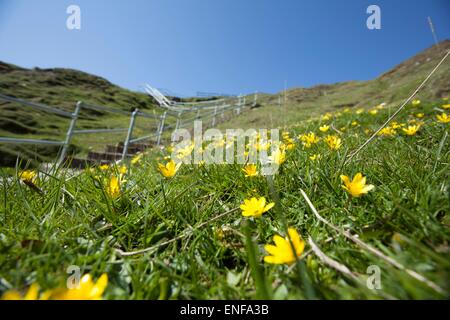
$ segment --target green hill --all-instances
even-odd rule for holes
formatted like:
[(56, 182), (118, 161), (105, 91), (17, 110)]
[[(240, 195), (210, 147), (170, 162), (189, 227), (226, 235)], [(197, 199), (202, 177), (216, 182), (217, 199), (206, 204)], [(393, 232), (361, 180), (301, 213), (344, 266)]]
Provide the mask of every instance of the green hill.
[[(308, 118), (328, 111), (332, 112), (348, 106), (370, 108), (375, 103), (385, 102), (392, 107), (407, 98), (444, 56), (445, 52), (450, 50), (450, 40), (445, 40), (437, 46), (432, 46), (384, 73), (375, 79), (368, 81), (352, 81), (320, 85), (308, 88), (294, 88), (286, 90), (286, 105), (284, 101), (284, 91), (274, 95), (262, 95), (258, 102), (265, 107), (252, 110), (254, 111), (245, 114), (241, 117), (233, 119), (231, 123), (225, 125), (235, 128), (248, 127), (275, 127), (293, 124)], [(446, 60), (419, 94), (419, 98), (433, 100), (447, 96), (450, 91), (450, 59)]]
[[(276, 94), (259, 94), (258, 104), (260, 106), (222, 123), (218, 127), (241, 128), (273, 127), (289, 125), (326, 111), (333, 111), (346, 106), (370, 107), (374, 102), (386, 102), (391, 106), (405, 98), (427, 75), (442, 57), (444, 52), (450, 49), (450, 40), (446, 40), (437, 45), (427, 49), (383, 74), (374, 80), (366, 81), (352, 81), (320, 85), (309, 88), (293, 88), (286, 91), (286, 103), (284, 103), (284, 93)], [(157, 112), (154, 101), (144, 93), (133, 92), (119, 87), (102, 78), (79, 71), (68, 69), (26, 69), (6, 63), (0, 62), (0, 93), (56, 107), (68, 111), (73, 111), (77, 101), (129, 111), (136, 107), (144, 111)], [(40, 139), (63, 140), (70, 121), (54, 115), (29, 109), (0, 100), (0, 136)], [(10, 145), (0, 144), (0, 165), (14, 166), (18, 153), (23, 158), (29, 158), (43, 161), (51, 159), (57, 152), (57, 147), (22, 145)], [(83, 110), (80, 119), (77, 123), (77, 129), (110, 128), (127, 128), (129, 119), (125, 117), (97, 111)], [(75, 136), (71, 149), (75, 154), (83, 155), (92, 150), (101, 150), (107, 144), (123, 141), (126, 133), (117, 134), (83, 135)], [(447, 60), (418, 96), (424, 99), (436, 99), (447, 95), (450, 90), (449, 62)], [(142, 119), (137, 126), (136, 134), (145, 133), (155, 129)]]
[[(26, 69), (0, 62), (0, 93), (6, 95), (32, 101), (72, 112), (77, 101), (129, 111), (136, 107), (144, 111), (154, 110), (155, 104), (149, 96), (143, 93), (133, 92), (119, 87), (102, 78), (78, 71), (69, 69)], [(43, 112), (0, 100), (0, 136), (40, 139), (62, 140), (68, 128), (69, 120), (49, 113)], [(116, 127), (127, 127), (129, 119), (109, 113), (91, 110), (82, 110), (80, 120), (77, 124), (77, 129), (84, 129)], [(0, 145), (0, 165), (7, 165), (15, 162), (16, 155), (19, 151), (24, 158), (39, 156), (45, 161), (45, 156), (54, 156), (57, 151), (56, 147), (21, 145)], [(78, 153), (86, 153), (89, 148), (100, 148), (109, 142), (120, 141), (124, 133), (112, 136), (104, 135), (85, 135), (78, 137), (74, 140), (74, 147)]]

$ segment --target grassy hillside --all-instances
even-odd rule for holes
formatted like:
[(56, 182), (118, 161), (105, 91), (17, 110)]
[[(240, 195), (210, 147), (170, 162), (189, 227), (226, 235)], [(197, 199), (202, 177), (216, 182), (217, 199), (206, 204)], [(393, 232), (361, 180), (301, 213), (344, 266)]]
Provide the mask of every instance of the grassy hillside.
[[(285, 162), (279, 156), (280, 170), (271, 178), (261, 177), (259, 164), (255, 176), (246, 177), (240, 164), (182, 165), (173, 177), (164, 177), (158, 170), (157, 162), (165, 162), (172, 154), (150, 152), (140, 159), (120, 167), (91, 168), (70, 177), (61, 171), (3, 179), (0, 188), (0, 291), (4, 298), (18, 298), (37, 286), (35, 298), (66, 299), (70, 298), (145, 299), (448, 299), (450, 295), (450, 202), (450, 154), (449, 125), (441, 115), (449, 101), (424, 101), (414, 106), (410, 104), (388, 128), (350, 161), (344, 164), (347, 155), (365, 141), (384, 121), (391, 111), (381, 105), (370, 113), (358, 108), (347, 109), (290, 127), (283, 133)], [(78, 266), (83, 274), (89, 274), (97, 283), (91, 292), (88, 282), (78, 290), (66, 288), (68, 266)], [(273, 203), (261, 216), (247, 217), (240, 206), (253, 197), (266, 197), (266, 204)], [(297, 253), (295, 257), (288, 241), (277, 236), (286, 237), (288, 226), (299, 233), (300, 239), (291, 238)], [(365, 181), (350, 184), (343, 175), (352, 178), (362, 172)], [(301, 191), (306, 193), (312, 204), (308, 205)], [(280, 259), (266, 258), (272, 254)]]
[[(393, 106), (410, 93), (442, 57), (443, 52), (450, 49), (450, 41), (448, 40), (426, 50), (375, 79), (370, 81), (355, 81), (304, 88), (294, 88), (287, 91), (287, 104), (278, 105), (279, 95), (261, 94), (258, 101), (261, 107), (244, 113), (221, 124), (219, 128), (246, 128), (275, 127), (292, 124), (327, 111), (332, 111), (348, 106), (372, 107), (372, 103), (386, 102)], [(155, 108), (154, 101), (145, 94), (126, 90), (114, 85), (102, 78), (79, 71), (67, 69), (26, 69), (0, 62), (0, 93), (49, 105), (69, 111), (73, 111), (76, 102), (80, 100), (87, 103), (130, 111), (135, 107), (148, 112), (161, 112)], [(6, 102), (0, 101), (0, 136), (40, 139), (63, 140), (69, 124), (69, 120)], [(14, 166), (19, 153), (23, 159), (35, 159), (39, 162), (51, 160), (57, 152), (57, 147), (25, 145), (10, 145), (0, 144), (0, 165)], [(129, 122), (129, 118), (96, 111), (83, 110), (76, 129), (109, 128), (126, 128)], [(114, 144), (125, 139), (125, 133), (74, 136), (71, 151), (81, 157), (91, 150), (100, 151), (108, 144)], [(420, 97), (427, 99), (435, 99), (445, 96), (450, 90), (450, 64), (448, 60), (433, 77), (427, 87), (420, 93)], [(139, 118), (135, 134), (140, 136), (155, 131), (154, 124)], [(193, 102), (197, 99), (187, 99)], [(167, 119), (169, 123), (175, 120)]]
[[(144, 111), (153, 111), (155, 106), (152, 100), (146, 94), (128, 91), (110, 83), (105, 79), (82, 72), (68, 69), (26, 69), (0, 62), (0, 93), (6, 95), (44, 104), (68, 111), (73, 112), (77, 101), (129, 111), (136, 107)], [(0, 100), (0, 136), (40, 139), (63, 140), (69, 125), (68, 119)], [(77, 129), (128, 127), (129, 118), (99, 111), (83, 110), (80, 119), (77, 124)], [(15, 163), (15, 155), (17, 151), (21, 152), (24, 158), (39, 156), (53, 156), (58, 148), (41, 146), (17, 146), (0, 144), (0, 165)], [(78, 153), (85, 153), (91, 148), (101, 148), (108, 143), (113, 142), (123, 141), (125, 133), (110, 135), (85, 135), (74, 138), (74, 146)]]
[[(298, 88), (288, 89), (286, 93), (287, 100), (284, 104), (284, 92), (274, 95), (262, 95), (259, 101), (264, 107), (256, 109), (221, 126), (228, 127), (235, 128), (248, 127), (252, 128), (275, 127), (293, 124), (328, 111), (332, 112), (347, 107), (358, 107), (369, 108), (380, 103), (385, 102), (394, 107), (408, 97), (443, 57), (446, 51), (450, 50), (450, 39), (440, 43), (438, 47), (434, 45), (381, 75), (376, 79), (368, 81), (353, 81), (316, 86), (309, 88)], [(423, 99), (437, 99), (448, 96), (450, 89), (450, 60), (448, 59), (433, 76), (424, 89), (420, 92), (419, 97)], [(278, 104), (280, 95), (282, 104)]]

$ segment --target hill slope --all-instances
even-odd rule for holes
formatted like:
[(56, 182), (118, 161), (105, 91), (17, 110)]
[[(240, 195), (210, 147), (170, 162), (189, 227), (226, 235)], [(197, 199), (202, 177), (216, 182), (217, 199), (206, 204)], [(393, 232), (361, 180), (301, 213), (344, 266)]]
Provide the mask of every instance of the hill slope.
[[(286, 91), (287, 103), (279, 104), (281, 93), (273, 95), (264, 94), (259, 96), (259, 105), (261, 106), (223, 123), (218, 127), (239, 128), (277, 127), (295, 123), (327, 111), (332, 111), (347, 106), (369, 107), (376, 102), (387, 102), (391, 106), (408, 96), (442, 57), (444, 52), (450, 49), (450, 40), (446, 40), (437, 45), (427, 49), (376, 78), (369, 81), (353, 81), (320, 85), (309, 88), (293, 88)], [(126, 110), (136, 107), (140, 109), (156, 111), (154, 101), (143, 93), (132, 92), (114, 85), (102, 78), (79, 71), (67, 69), (26, 69), (0, 62), (0, 93), (57, 107), (72, 112), (76, 102), (80, 100), (88, 103)], [(47, 139), (62, 139), (67, 130), (69, 122), (58, 117), (47, 113), (33, 111), (0, 100), (0, 136), (11, 136)], [(22, 157), (45, 160), (45, 156), (54, 156), (58, 148), (43, 146), (17, 146), (0, 144), (0, 165), (14, 165), (17, 153), (21, 153)], [(77, 129), (127, 127), (129, 119), (99, 112), (84, 110), (77, 124)], [(420, 93), (419, 98), (431, 100), (446, 96), (450, 90), (450, 61), (446, 61), (424, 89)], [(110, 135), (87, 135), (76, 137), (72, 149), (79, 154), (84, 154), (93, 149), (98, 150), (108, 143), (123, 141), (125, 133)], [(143, 122), (140, 131), (151, 130)]]
[[(287, 101), (284, 105), (284, 91), (274, 95), (263, 95), (259, 102), (266, 107), (256, 109), (252, 112), (247, 113), (241, 117), (233, 119), (227, 126), (237, 127), (267, 127), (268, 123), (272, 127), (282, 126), (292, 124), (327, 111), (331, 112), (347, 106), (362, 107), (371, 107), (375, 103), (387, 102), (391, 107), (407, 98), (444, 56), (445, 52), (450, 50), (450, 40), (445, 40), (437, 46), (432, 46), (400, 64), (373, 80), (367, 81), (352, 81), (320, 85), (309, 88), (294, 88), (287, 90), (286, 95)], [(419, 94), (419, 98), (433, 100), (447, 96), (450, 91), (450, 59), (446, 60)]]
[[(130, 91), (119, 87), (102, 78), (78, 71), (69, 69), (26, 69), (0, 62), (0, 93), (11, 96), (55, 107), (72, 112), (77, 101), (129, 111), (136, 107), (142, 110), (152, 110), (155, 106), (151, 98), (146, 94)], [(68, 128), (69, 120), (44, 112), (39, 112), (25, 107), (0, 100), (0, 136), (11, 136), (57, 140), (62, 140)], [(127, 127), (129, 119), (102, 112), (83, 109), (80, 120), (77, 124), (77, 129), (87, 129), (109, 127)], [(57, 148), (45, 146), (26, 146), (0, 145), (0, 158), (3, 165), (10, 164), (15, 161), (16, 153), (20, 152), (25, 158), (40, 155), (54, 156)], [(100, 140), (98, 135), (81, 137), (76, 143), (76, 147), (79, 152), (86, 152), (87, 146), (93, 147), (100, 146), (123, 137), (116, 135), (114, 137), (102, 136)]]

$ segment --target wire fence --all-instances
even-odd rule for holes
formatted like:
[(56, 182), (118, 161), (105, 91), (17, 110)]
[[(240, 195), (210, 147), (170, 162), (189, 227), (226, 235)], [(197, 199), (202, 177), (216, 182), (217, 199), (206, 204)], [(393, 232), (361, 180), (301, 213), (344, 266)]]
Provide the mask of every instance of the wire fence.
[[(49, 114), (53, 114), (70, 122), (62, 140), (36, 139), (0, 136), (0, 144), (10, 144), (51, 145), (60, 147), (56, 162), (60, 166), (66, 159), (69, 148), (75, 136), (88, 135), (95, 135), (95, 138), (104, 135), (119, 133), (125, 134), (121, 151), (120, 161), (129, 156), (129, 148), (135, 144), (144, 143), (158, 146), (175, 130), (183, 128), (190, 129), (193, 125), (194, 121), (201, 120), (205, 127), (214, 127), (227, 118), (237, 116), (246, 109), (256, 105), (257, 93), (250, 102), (244, 96), (230, 97), (206, 101), (173, 103), (157, 92), (157, 101), (161, 107), (152, 113), (142, 111), (137, 108), (130, 112), (105, 106), (94, 105), (80, 101), (76, 103), (73, 112), (65, 111), (54, 107), (0, 94), (0, 100), (16, 104), (24, 108), (29, 108)], [(127, 127), (91, 128), (87, 129), (77, 128), (82, 110), (96, 111), (104, 114), (108, 113), (120, 117), (125, 117), (129, 118)]]

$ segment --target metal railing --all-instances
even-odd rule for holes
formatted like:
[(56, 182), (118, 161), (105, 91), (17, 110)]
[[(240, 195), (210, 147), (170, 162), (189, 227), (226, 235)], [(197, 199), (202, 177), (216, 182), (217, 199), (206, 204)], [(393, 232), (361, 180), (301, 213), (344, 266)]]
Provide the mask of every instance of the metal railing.
[[(66, 157), (71, 142), (74, 135), (80, 135), (104, 133), (113, 133), (126, 132), (126, 137), (123, 143), (123, 148), (121, 158), (123, 160), (127, 157), (129, 148), (133, 144), (147, 140), (153, 139), (158, 147), (160, 145), (165, 131), (172, 129), (176, 130), (192, 124), (196, 120), (206, 120), (211, 119), (211, 127), (216, 126), (218, 116), (224, 117), (224, 113), (228, 111), (232, 113), (240, 114), (244, 108), (256, 105), (257, 94), (254, 97), (254, 103), (247, 106), (245, 97), (241, 96), (210, 101), (179, 103), (175, 104), (164, 97), (160, 97), (158, 92), (158, 102), (167, 107), (170, 103), (171, 108), (165, 108), (163, 114), (151, 114), (143, 112), (136, 108), (132, 112), (128, 112), (103, 106), (92, 105), (81, 101), (77, 102), (73, 113), (56, 108), (0, 94), (0, 101), (2, 100), (56, 115), (70, 120), (69, 126), (63, 141), (59, 141), (38, 139), (26, 139), (6, 137), (0, 137), (0, 143), (11, 144), (35, 144), (52, 145), (61, 146), (61, 150), (59, 153), (57, 163), (59, 165), (63, 163)], [(129, 117), (129, 124), (127, 128), (76, 129), (77, 121), (80, 116), (81, 109), (87, 109), (115, 114)], [(133, 136), (137, 117), (143, 117), (147, 122), (154, 121), (156, 129), (153, 133), (138, 137)], [(168, 117), (173, 117), (173, 124), (167, 124)]]

